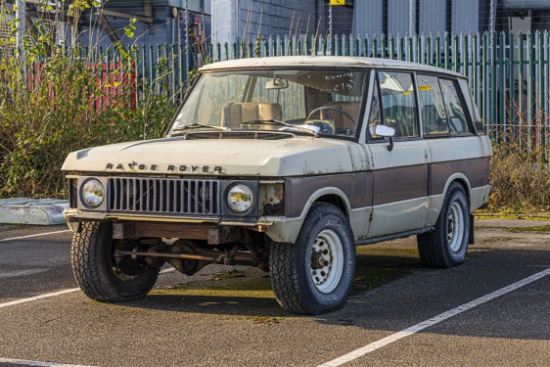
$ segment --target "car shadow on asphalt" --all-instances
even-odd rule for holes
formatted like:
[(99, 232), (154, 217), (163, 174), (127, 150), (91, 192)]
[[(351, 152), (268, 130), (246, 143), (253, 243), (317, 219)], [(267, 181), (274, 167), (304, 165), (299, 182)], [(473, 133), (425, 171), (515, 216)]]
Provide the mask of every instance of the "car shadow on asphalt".
[[(174, 272), (157, 287), (146, 297), (139, 300), (116, 304), (120, 306), (142, 308), (164, 311), (234, 315), (255, 317), (259, 316), (282, 317), (308, 317), (287, 312), (278, 305), (271, 287), (269, 276), (255, 267), (240, 267), (236, 269), (232, 268), (218, 272), (213, 272), (200, 273), (190, 277)], [(394, 256), (387, 254), (366, 254), (362, 251), (358, 251), (355, 279), (351, 295), (359, 294), (378, 288), (415, 272), (426, 270), (421, 264), (418, 258), (411, 252), (401, 256)]]

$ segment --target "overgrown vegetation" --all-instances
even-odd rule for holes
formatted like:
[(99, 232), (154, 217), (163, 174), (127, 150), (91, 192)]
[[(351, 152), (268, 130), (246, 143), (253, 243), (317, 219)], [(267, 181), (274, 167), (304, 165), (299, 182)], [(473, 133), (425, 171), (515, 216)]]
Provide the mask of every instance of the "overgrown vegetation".
[[(51, 39), (46, 28), (39, 21), (34, 24), (33, 34), (24, 37), (22, 43), (16, 47), (15, 34), (17, 30), (17, 22), (11, 23), (15, 36), (8, 40), (0, 40), (0, 197), (66, 197), (65, 179), (59, 170), (68, 152), (93, 146), (128, 140), (157, 137), (161, 135), (175, 110), (174, 98), (158, 91), (163, 85), (159, 82), (155, 94), (146, 79), (140, 79), (134, 69), (138, 61), (131, 50), (126, 50), (120, 45), (116, 45), (117, 52), (122, 55), (114, 68), (107, 68), (105, 64), (83, 55), (78, 48), (59, 47)], [(165, 65), (160, 65), (156, 75), (162, 80)], [(0, 17), (10, 15), (6, 9), (0, 9)], [(138, 93), (146, 98), (139, 101), (135, 98)]]
[(550, 146), (548, 142), (548, 137), (541, 136), (541, 130), (534, 131), (530, 134), (520, 130), (508, 130), (500, 135), (499, 142), (493, 144), (493, 155), (490, 166), (490, 179), (493, 185), (488, 208), (491, 211), (505, 213), (521, 213), (544, 212), (550, 211), (550, 170), (548, 166), (548, 157)]

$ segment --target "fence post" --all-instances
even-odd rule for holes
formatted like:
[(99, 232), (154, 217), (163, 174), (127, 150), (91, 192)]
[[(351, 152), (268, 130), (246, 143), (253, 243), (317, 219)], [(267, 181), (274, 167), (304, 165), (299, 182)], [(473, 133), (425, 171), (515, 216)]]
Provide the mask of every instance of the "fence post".
[(449, 35), (450, 34), (446, 33), (444, 35), (444, 67), (445, 69), (449, 69), (449, 46), (450, 48), (449, 41)]
[(436, 36), (435, 41), (435, 66), (437, 67), (441, 67), (441, 34), (438, 33)]
[(408, 35), (407, 38), (407, 61), (412, 62), (413, 60), (413, 55), (414, 51), (412, 35)]
[(507, 89), (506, 70), (506, 66), (505, 62), (506, 56), (505, 52), (506, 44), (505, 40), (504, 33), (501, 32), (498, 37), (499, 55), (499, 95), (498, 93), (500, 106), (499, 111), (499, 126), (502, 133), (502, 139), (505, 140), (507, 139), (506, 132), (507, 128), (506, 113), (506, 93)]
[(528, 131), (528, 135), (530, 151), (532, 150), (532, 143), (533, 133), (536, 132), (535, 125), (535, 120), (533, 114), (534, 102), (535, 104), (534, 95), (535, 80), (534, 51), (534, 34), (531, 32), (529, 32), (528, 37), (528, 56), (528, 63), (527, 86), (527, 113)]
[(516, 112), (517, 108), (515, 96), (515, 42), (515, 38), (513, 32), (508, 35), (509, 50), (508, 65), (509, 65), (508, 74), (508, 83), (509, 87), (508, 102), (508, 120), (514, 125), (517, 116)]
[(524, 78), (524, 46), (523, 35), (520, 31), (518, 34), (519, 67), (518, 72), (518, 93), (519, 121), (519, 125), (520, 149), (522, 149), (522, 138), (523, 132), (522, 125), (524, 125), (524, 100), (523, 96), (524, 88), (523, 84)]
[(474, 99), (478, 104), (479, 101), (478, 84), (478, 37), (479, 33), (477, 33), (472, 36), (472, 61), (473, 65), (472, 76), (473, 74), (472, 80), (473, 78), (472, 83)]
[(387, 38), (387, 58), (391, 60), (395, 59), (394, 58), (393, 52), (394, 50), (394, 38), (392, 35), (388, 35)]
[(549, 63), (548, 59), (549, 55), (548, 46), (549, 48), (549, 40), (550, 34), (546, 29), (543, 36), (544, 40), (543, 47), (544, 53), (544, 57), (539, 60), (544, 60), (544, 87), (543, 89), (544, 93), (543, 97), (544, 101), (544, 114), (543, 118), (544, 124), (544, 132), (546, 151), (546, 159), (548, 160), (550, 153), (549, 137), (550, 131), (549, 129), (550, 125), (549, 116), (550, 118), (549, 107), (550, 109), (549, 100), (550, 96), (549, 87), (549, 80), (550, 76)]
[(469, 78), (470, 74), (470, 68), (469, 55), (470, 57), (469, 48), (469, 34), (461, 34), (462, 38), (462, 51), (461, 56), (462, 74)]

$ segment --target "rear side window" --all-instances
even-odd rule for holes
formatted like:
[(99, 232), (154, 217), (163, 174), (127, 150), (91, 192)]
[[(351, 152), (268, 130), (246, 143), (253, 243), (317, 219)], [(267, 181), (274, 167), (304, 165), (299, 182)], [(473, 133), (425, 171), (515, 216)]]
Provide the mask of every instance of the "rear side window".
[(455, 80), (440, 78), (429, 75), (418, 75), (418, 86), (423, 124), (423, 132), (425, 136), (452, 135), (456, 135), (471, 134), (472, 132), (468, 119), (467, 109), (464, 104), (458, 91), (458, 85)]
[(437, 77), (428, 75), (418, 75), (417, 79), (420, 98), (421, 113), (423, 122), (423, 132), (425, 136), (436, 136), (440, 134), (449, 134), (449, 125), (447, 120), (447, 116), (445, 104), (439, 82)]
[(459, 95), (455, 81), (447, 79), (440, 79), (440, 83), (448, 117), (449, 128), (451, 135), (468, 134), (472, 132), (469, 126), (467, 115), (467, 111)]

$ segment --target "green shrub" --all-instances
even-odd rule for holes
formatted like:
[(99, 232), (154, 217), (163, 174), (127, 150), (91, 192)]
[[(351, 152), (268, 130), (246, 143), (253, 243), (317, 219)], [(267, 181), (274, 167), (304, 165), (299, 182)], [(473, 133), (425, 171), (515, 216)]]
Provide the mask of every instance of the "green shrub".
[[(43, 19), (36, 19), (16, 47), (16, 40), (20, 23), (14, 14), (16, 6), (9, 8), (0, 2), (0, 21), (10, 24), (13, 36), (8, 39), (0, 38), (0, 196), (55, 197), (66, 197), (65, 179), (60, 169), (67, 154), (72, 151), (103, 144), (161, 136), (176, 108), (175, 99), (166, 92), (165, 83), (166, 65), (162, 64), (156, 72), (159, 78), (150, 84), (146, 79), (140, 80), (135, 68), (140, 61), (133, 49), (127, 50), (119, 43), (100, 53), (93, 47), (85, 52), (77, 47), (77, 26), (81, 13), (101, 4), (94, 0), (72, 0), (67, 3), (68, 14), (60, 13), (61, 19), (73, 24), (72, 45), (66, 48), (57, 46), (54, 34)], [(132, 38), (136, 20), (132, 18), (124, 29), (127, 38)], [(46, 11), (53, 10), (46, 2), (38, 4)]]
[[(0, 91), (0, 196), (53, 197), (66, 197), (65, 180), (60, 168), (68, 152), (93, 146), (143, 138), (146, 132), (148, 137), (159, 137), (167, 125), (176, 107), (171, 97), (164, 94), (152, 94), (152, 88), (144, 81), (133, 82), (131, 78), (135, 73), (130, 66), (135, 64), (122, 59), (119, 69), (110, 72), (107, 76), (103, 66), (91, 60), (76, 57), (63, 48), (43, 49), (34, 44), (2, 57), (0, 68), (0, 80), (2, 84)], [(131, 98), (139, 92), (146, 97), (137, 104)], [(141, 88), (138, 92), (136, 84)]]

